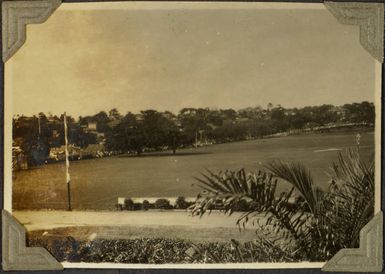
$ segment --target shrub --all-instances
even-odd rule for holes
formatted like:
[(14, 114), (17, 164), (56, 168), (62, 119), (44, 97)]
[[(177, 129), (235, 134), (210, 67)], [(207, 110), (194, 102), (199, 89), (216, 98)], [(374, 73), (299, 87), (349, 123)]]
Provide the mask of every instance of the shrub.
[(186, 201), (184, 197), (183, 196), (179, 196), (176, 200), (175, 207), (177, 209), (187, 209), (190, 205), (190, 203)]
[(141, 210), (142, 208), (142, 203), (134, 203), (133, 208), (133, 210)]
[(142, 204), (142, 210), (146, 210), (150, 209), (151, 206), (148, 200), (144, 200)]
[(127, 210), (134, 210), (134, 203), (132, 199), (128, 198), (127, 197), (124, 201), (124, 209)]
[(172, 205), (171, 205), (169, 200), (162, 198), (155, 200), (155, 208), (158, 209), (171, 209), (173, 208)]
[(240, 243), (233, 240), (228, 242), (213, 242), (191, 243), (190, 241), (179, 239), (155, 238), (145, 238), (121, 240), (109, 239), (96, 239), (92, 241), (78, 240), (71, 237), (43, 236), (40, 235), (36, 236), (36, 232), (28, 233), (28, 246), (36, 246), (46, 248), (58, 261), (99, 263), (104, 262), (116, 263), (149, 264), (182, 263), (212, 263), (223, 262), (228, 263), (251, 262), (281, 262), (294, 261), (298, 260), (295, 256), (278, 248), (274, 242), (269, 248), (257, 241)]

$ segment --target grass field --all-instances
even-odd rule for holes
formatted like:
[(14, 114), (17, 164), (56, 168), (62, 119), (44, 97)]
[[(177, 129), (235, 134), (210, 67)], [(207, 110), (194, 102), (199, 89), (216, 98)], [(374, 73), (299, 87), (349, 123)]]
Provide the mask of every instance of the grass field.
[[(322, 189), (327, 187), (328, 177), (326, 173), (331, 162), (337, 159), (338, 152), (355, 145), (355, 136), (357, 132), (337, 133), (302, 135), (222, 144), (192, 149), (179, 150), (175, 156), (168, 152), (136, 157), (129, 157), (123, 156), (72, 162), (70, 167), (73, 208), (80, 210), (111, 210), (117, 202), (117, 197), (134, 197), (195, 196), (199, 191), (199, 187), (193, 186), (196, 182), (193, 177), (197, 176), (207, 168), (214, 171), (229, 169), (236, 170), (244, 167), (248, 171), (255, 171), (262, 167), (264, 163), (276, 159), (302, 162), (311, 170), (315, 181)], [(13, 208), (18, 210), (31, 209), (66, 209), (67, 202), (64, 163), (55, 163), (28, 170), (13, 172)], [(360, 149), (362, 158), (366, 159), (374, 152), (374, 136), (372, 132), (361, 133), (361, 145)]]

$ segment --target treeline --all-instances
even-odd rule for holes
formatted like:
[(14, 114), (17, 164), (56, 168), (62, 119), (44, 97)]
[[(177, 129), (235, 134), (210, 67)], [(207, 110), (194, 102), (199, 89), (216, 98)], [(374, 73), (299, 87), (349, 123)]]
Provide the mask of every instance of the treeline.
[[(258, 138), (268, 135), (294, 130), (309, 129), (322, 126), (352, 123), (374, 124), (375, 114), (374, 104), (369, 102), (360, 102), (341, 106), (325, 105), (300, 108), (285, 108), (280, 105), (269, 104), (265, 109), (259, 106), (241, 109), (237, 111), (233, 109), (185, 108), (175, 114), (168, 111), (145, 110), (135, 114), (130, 112), (124, 115), (120, 114), (117, 109), (113, 109), (107, 113), (102, 111), (92, 116), (80, 117), (76, 119), (67, 116), (69, 143), (79, 147), (86, 147), (90, 144), (103, 144), (106, 150), (122, 153), (132, 152), (139, 155), (145, 151), (151, 151), (169, 149), (175, 153), (178, 148), (193, 146), (210, 143), (219, 143)], [(41, 114), (31, 117), (21, 116), (13, 117), (13, 135), (14, 145), (20, 147), (27, 156), (30, 165), (34, 165), (44, 163), (52, 147), (61, 147), (64, 143), (64, 137), (63, 116), (57, 116)]]
[[(28, 166), (40, 165), (46, 162), (51, 149), (63, 146), (64, 144), (64, 115), (59, 116), (61, 117), (50, 115), (47, 117), (44, 113), (40, 113), (36, 116), (29, 117), (25, 116), (17, 116), (13, 118), (13, 148), (18, 148), (22, 151), (17, 151), (13, 150), (13, 156), (21, 152), (27, 162)], [(72, 118), (67, 116), (68, 133), (69, 141), (70, 143), (83, 148), (87, 147), (88, 145), (97, 143), (97, 135), (94, 133), (85, 131), (79, 122)]]

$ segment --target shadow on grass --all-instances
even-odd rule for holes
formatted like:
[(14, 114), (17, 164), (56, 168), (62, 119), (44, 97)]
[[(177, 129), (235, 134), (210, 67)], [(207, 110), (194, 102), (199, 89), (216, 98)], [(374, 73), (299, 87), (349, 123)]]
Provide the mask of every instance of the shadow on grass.
[(122, 158), (129, 157), (137, 158), (148, 157), (158, 157), (183, 156), (194, 156), (212, 154), (211, 152), (181, 152), (174, 154), (171, 152), (151, 152), (149, 153), (144, 153), (140, 155), (128, 154), (117, 156)]

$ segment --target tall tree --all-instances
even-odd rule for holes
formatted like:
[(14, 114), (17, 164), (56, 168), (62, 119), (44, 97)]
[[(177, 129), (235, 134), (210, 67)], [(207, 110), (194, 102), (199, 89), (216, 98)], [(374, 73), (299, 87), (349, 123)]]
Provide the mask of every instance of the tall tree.
[(110, 110), (109, 113), (109, 120), (119, 120), (123, 117), (122, 116), (116, 108), (114, 108)]
[(106, 133), (106, 145), (107, 149), (112, 150), (124, 152), (128, 152), (135, 151), (139, 155), (141, 154), (145, 145), (145, 137), (141, 123), (134, 114), (128, 113), (120, 120), (119, 124), (114, 127), (111, 132)]

